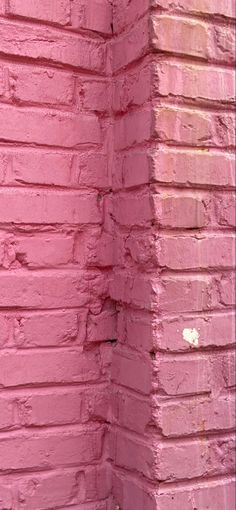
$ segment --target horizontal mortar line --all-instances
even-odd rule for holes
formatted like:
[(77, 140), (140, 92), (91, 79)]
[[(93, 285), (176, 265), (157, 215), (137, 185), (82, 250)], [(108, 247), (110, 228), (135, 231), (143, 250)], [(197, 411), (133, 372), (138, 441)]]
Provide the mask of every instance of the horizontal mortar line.
[(15, 149), (20, 148), (22, 148), (22, 146), (29, 148), (39, 149), (41, 148), (46, 149), (50, 151), (54, 149), (63, 151), (67, 152), (67, 153), (71, 151), (73, 153), (77, 150), (85, 151), (85, 150), (98, 149), (102, 147), (102, 144), (89, 142), (91, 143), (86, 142), (86, 143), (80, 142), (76, 145), (72, 147), (63, 147), (55, 145), (39, 144), (41, 143), (34, 142), (28, 143), (17, 140), (10, 140), (7, 138), (2, 137), (1, 139), (0, 137), (0, 147), (1, 147), (6, 144), (10, 146), (10, 145), (14, 146)]
[[(80, 434), (84, 432), (85, 428), (89, 432), (96, 432), (106, 427), (106, 423), (91, 422), (84, 424), (71, 424), (63, 427), (67, 428), (66, 429), (65, 434), (66, 436), (70, 434), (72, 435), (76, 433)], [(28, 428), (21, 429), (2, 432), (0, 435), (0, 442), (8, 439), (8, 434), (10, 434), (10, 440), (17, 439), (29, 439), (32, 435), (32, 431), (31, 427), (26, 427)], [(57, 430), (60, 434), (62, 431), (62, 427), (59, 425), (51, 427), (45, 427), (46, 432), (48, 433), (48, 437), (54, 436)], [(33, 438), (40, 438), (45, 435), (44, 431), (44, 427), (38, 427), (38, 429)]]
[(32, 17), (16, 15), (6, 12), (5, 15), (0, 15), (0, 22), (3, 26), (6, 25), (12, 27), (22, 28), (26, 27), (31, 28), (42, 29), (42, 33), (46, 30), (51, 31), (45, 35), (50, 38), (52, 34), (60, 36), (61, 34), (74, 37), (74, 36), (78, 36), (78, 39), (83, 41), (94, 42), (100, 43), (105, 45), (106, 40), (101, 33), (90, 30), (82, 29), (73, 29), (73, 25), (63, 25), (52, 21), (42, 20)]
[(37, 103), (36, 101), (26, 100), (22, 100), (18, 98), (16, 100), (12, 97), (5, 99), (1, 97), (0, 107), (9, 107), (7, 106), (14, 107), (18, 111), (22, 111), (28, 108), (32, 108), (36, 111), (43, 111), (47, 114), (53, 112), (60, 114), (65, 114), (78, 116), (79, 115), (87, 115), (89, 112), (89, 110), (77, 110), (77, 104), (73, 103), (70, 105), (61, 104), (57, 105), (52, 103), (45, 103), (41, 102)]
[[(92, 352), (98, 353), (98, 346), (96, 341), (96, 344), (94, 348), (93, 343), (85, 346), (80, 344), (76, 344), (69, 346), (61, 345), (63, 346), (41, 346), (43, 347), (33, 346), (32, 348), (24, 349), (16, 345), (11, 347), (7, 347), (3, 349), (0, 349), (0, 354), (6, 355), (10, 354), (12, 355), (21, 356), (21, 354), (25, 356), (33, 354), (44, 354), (46, 355), (53, 352), (55, 356), (61, 354), (73, 354), (77, 355), (79, 361), (79, 355), (84, 356), (87, 354), (89, 356)], [(100, 343), (106, 343), (105, 342), (98, 342)], [(90, 349), (86, 349), (87, 346)], [(33, 339), (33, 333), (32, 336)]]
[[(70, 474), (75, 474), (75, 470), (77, 471), (76, 467), (64, 466), (52, 466), (52, 468), (46, 468), (39, 471), (41, 472), (37, 472), (36, 471), (37, 475), (42, 475), (42, 478), (47, 477), (47, 476), (52, 474), (59, 475), (64, 475), (65, 473)], [(19, 474), (22, 474), (18, 472), (13, 472), (9, 474), (3, 473), (1, 473), (1, 476), (3, 476), (8, 479), (8, 480), (13, 482), (18, 481)], [(102, 459), (99, 459), (96, 463), (96, 461), (92, 462), (94, 467), (99, 467), (107, 463), (108, 465), (108, 460), (107, 462)], [(24, 474), (24, 480), (27, 480), (28, 477), (32, 478), (32, 474), (36, 473), (33, 470), (27, 470)]]
[(27, 399), (33, 397), (47, 396), (52, 394), (56, 396), (59, 396), (65, 393), (80, 393), (84, 396), (88, 392), (95, 390), (101, 390), (110, 387), (110, 380), (98, 381), (91, 382), (86, 382), (76, 385), (71, 383), (66, 383), (63, 385), (56, 385), (55, 383), (51, 386), (39, 386), (36, 384), (32, 384), (31, 386), (12, 387), (1, 388), (0, 393), (0, 397), (4, 400), (12, 397), (17, 398), (25, 398)]
[(176, 110), (183, 111), (187, 110), (191, 112), (209, 113), (214, 115), (219, 114), (226, 114), (230, 113), (234, 114), (235, 110), (235, 102), (227, 106), (224, 104), (220, 105), (212, 102), (207, 104), (205, 103), (201, 103), (199, 99), (195, 101), (188, 100), (188, 98), (183, 96), (176, 96), (171, 94), (167, 97), (159, 96), (154, 96), (152, 99), (153, 108), (161, 109), (164, 108), (172, 108)]
[(60, 424), (55, 422), (53, 425), (46, 423), (42, 425), (27, 424), (21, 423), (15, 423), (12, 429), (8, 428), (0, 430), (0, 441), (6, 439), (13, 440), (18, 438), (29, 439), (33, 436), (39, 438), (42, 436), (49, 434), (49, 437), (57, 432), (60, 435), (74, 434), (76, 433), (80, 434), (84, 432), (95, 432), (102, 428), (106, 429), (107, 423), (105, 420), (103, 421), (94, 420), (90, 418), (85, 422), (79, 421), (69, 422), (65, 422)]
[(200, 394), (184, 395), (168, 396), (153, 394), (151, 395), (150, 400), (152, 402), (154, 398), (156, 404), (157, 403), (163, 409), (171, 405), (190, 403), (193, 402), (201, 404), (204, 400), (204, 403), (210, 404), (227, 400), (232, 400), (236, 395), (236, 388), (231, 392), (228, 388), (224, 388), (220, 394), (215, 395), (211, 393), (208, 395), (198, 395)]
[(174, 18), (178, 18), (183, 20), (187, 20), (189, 19), (198, 22), (203, 22), (203, 23), (213, 27), (216, 25), (225, 27), (230, 28), (235, 26), (235, 21), (234, 17), (230, 17), (226, 15), (222, 15), (218, 14), (208, 13), (205, 11), (198, 14), (198, 13), (193, 10), (190, 12), (183, 9), (182, 11), (174, 8), (174, 6), (168, 10), (164, 10), (164, 8), (160, 8), (153, 6), (150, 7), (151, 14), (159, 14), (158, 20), (159, 19), (161, 20), (162, 17)]
[(223, 441), (235, 439), (234, 432), (234, 427), (229, 431), (222, 431), (210, 433), (209, 431), (204, 431), (205, 436), (200, 434), (197, 434), (193, 436), (171, 437), (165, 437), (157, 430), (156, 434), (153, 426), (151, 432), (147, 429), (145, 434), (137, 433), (136, 431), (128, 429), (122, 426), (113, 423), (112, 426), (116, 430), (121, 433), (122, 436), (133, 441), (141, 442), (144, 445), (146, 445), (146, 440), (149, 439), (149, 445), (152, 445), (154, 439), (159, 441), (159, 445), (163, 448), (173, 446), (173, 448), (187, 445), (193, 443), (197, 443), (201, 442), (205, 446), (212, 441), (218, 440)]
[[(202, 486), (207, 488), (209, 487), (209, 483), (213, 485), (219, 482), (230, 482), (235, 481), (234, 475), (217, 475), (207, 476), (199, 478), (193, 478), (189, 480), (178, 480), (173, 482), (166, 480), (167, 481), (152, 480), (147, 478), (139, 472), (131, 473), (133, 472), (126, 469), (116, 465), (111, 461), (112, 468), (123, 476), (127, 477), (131, 480), (135, 481), (135, 483), (140, 482), (144, 489), (148, 486), (149, 487), (157, 492), (157, 496), (170, 491), (174, 489), (174, 490), (179, 488), (182, 491), (186, 486), (186, 488), (190, 486), (191, 489), (197, 488)], [(162, 492), (158, 492), (160, 488)], [(144, 486), (142, 482), (144, 482)]]
[(20, 384), (13, 386), (5, 386), (0, 385), (0, 394), (3, 392), (5, 395), (5, 391), (13, 393), (17, 392), (20, 390), (25, 391), (30, 390), (30, 392), (33, 387), (39, 391), (43, 388), (50, 390), (50, 389), (61, 388), (82, 388), (82, 390), (87, 389), (94, 386), (95, 382), (100, 384), (104, 383), (109, 382), (109, 379), (101, 379), (101, 377), (96, 380), (88, 380), (85, 382), (68, 382), (70, 381), (62, 382), (52, 382), (48, 381), (43, 383), (36, 382), (38, 383), (31, 382), (31, 383)]
[(138, 432), (135, 430), (112, 422), (112, 428), (119, 433), (120, 431), (122, 435), (124, 435), (133, 440), (144, 442), (147, 440), (151, 442), (151, 445), (153, 440), (158, 440), (160, 445), (164, 447), (167, 446), (168, 448), (170, 444), (174, 447), (180, 444), (184, 446), (190, 443), (195, 442), (199, 439), (200, 441), (209, 442), (216, 439), (222, 439), (225, 435), (230, 436), (230, 439), (234, 437), (234, 427), (219, 430), (218, 432), (208, 429), (202, 432), (198, 432), (190, 434), (177, 435), (173, 435), (168, 437), (159, 431), (158, 425), (155, 432), (155, 426), (151, 427), (150, 431), (147, 425), (144, 432)]
[(75, 468), (81, 471), (86, 469), (86, 467), (90, 468), (99, 466), (101, 463), (101, 457), (92, 461), (86, 462), (80, 463), (82, 462), (75, 462), (67, 464), (61, 464), (57, 465), (49, 462), (50, 466), (46, 467), (47, 466), (37, 467), (24, 467), (12, 469), (11, 468), (5, 469), (0, 468), (0, 477), (6, 477), (6, 479), (11, 478), (15, 475), (16, 479), (20, 474), (21, 478), (25, 476), (25, 474), (31, 475), (48, 474), (52, 473), (58, 468), (64, 469), (71, 468)]
[[(49, 116), (51, 115), (54, 118), (56, 118), (55, 113), (55, 108), (49, 109), (51, 108), (46, 108), (40, 104), (36, 105), (26, 104), (4, 103), (0, 103), (0, 110), (1, 112), (5, 111), (9, 112), (10, 111), (16, 111), (27, 114), (32, 112), (33, 113), (40, 112)], [(74, 118), (78, 120), (82, 117), (88, 119), (92, 118), (93, 119), (98, 119), (101, 117), (97, 114), (95, 114), (91, 111), (85, 110), (87, 111), (70, 111), (58, 110), (58, 112), (62, 118), (69, 119)]]
[[(48, 191), (49, 193), (54, 191), (57, 192), (59, 191), (67, 193), (71, 192), (76, 193), (80, 192), (85, 195), (86, 191), (88, 195), (90, 190), (90, 195), (95, 194), (103, 194), (106, 196), (112, 193), (111, 187), (109, 186), (100, 187), (98, 188), (93, 185), (89, 186), (83, 185), (77, 187), (73, 184), (68, 183), (68, 186), (64, 185), (45, 183), (46, 184), (40, 183), (30, 183), (26, 182), (22, 179), (23, 180), (15, 178), (15, 182), (11, 183), (12, 182), (0, 183), (0, 190), (4, 190), (8, 191), (15, 190), (16, 192), (23, 191)], [(231, 191), (230, 187), (227, 191)], [(13, 176), (14, 178), (14, 171)]]
[(220, 68), (220, 69), (224, 68), (225, 70), (229, 69), (234, 70), (235, 62), (229, 63), (222, 62), (222, 60), (212, 57), (207, 58), (193, 55), (186, 53), (175, 52), (172, 50), (164, 50), (156, 48), (152, 46), (151, 49), (152, 55), (158, 56), (159, 60), (163, 58), (171, 58), (178, 59), (179, 62), (186, 62), (193, 65), (199, 63), (199, 65), (204, 63), (208, 65), (208, 67)]
[[(62, 67), (55, 66), (55, 69), (52, 70), (52, 66), (49, 60), (49, 65), (47, 65), (47, 61), (45, 59), (44, 63), (37, 63), (36, 59), (34, 64), (32, 61), (33, 57), (24, 57), (19, 56), (19, 57), (13, 55), (11, 59), (8, 54), (3, 54), (4, 57), (0, 56), (0, 63), (5, 66), (4, 70), (8, 70), (10, 66), (10, 71), (20, 67), (20, 73), (25, 72), (25, 67), (27, 71), (28, 70), (33, 70), (36, 72), (40, 70), (47, 72), (47, 71), (65, 75), (67, 77), (72, 79), (76, 79), (80, 76), (76, 69), (68, 69), (66, 65)], [(101, 81), (106, 80), (110, 80), (105, 74), (104, 76), (99, 73), (94, 75), (94, 72), (87, 70), (82, 70), (81, 78), (85, 79), (87, 73), (87, 79), (92, 79)], [(20, 58), (21, 62), (16, 61), (15, 58)], [(29, 63), (27, 60), (29, 59)]]
[[(87, 144), (88, 147), (69, 148), (58, 146), (59, 147), (52, 146), (36, 145), (32, 143), (31, 144), (23, 142), (13, 142), (9, 141), (4, 143), (0, 141), (0, 146), (4, 151), (9, 153), (10, 155), (14, 156), (14, 153), (18, 154), (22, 152), (27, 154), (30, 152), (29, 149), (37, 153), (43, 154), (44, 153), (49, 154), (47, 153), (66, 156), (71, 157), (78, 157), (82, 154), (85, 155), (91, 150), (91, 144)], [(94, 153), (98, 155), (106, 156), (103, 145), (101, 143), (99, 151), (99, 147), (92, 147), (94, 149)]]
[(21, 64), (22, 62), (28, 65), (32, 64), (38, 68), (47, 66), (48, 69), (63, 70), (74, 71), (82, 75), (86, 74), (92, 77), (108, 77), (109, 75), (104, 68), (104, 72), (100, 71), (86, 69), (72, 64), (65, 63), (55, 60), (42, 57), (32, 57), (21, 55), (14, 55), (13, 53), (5, 52), (0, 49), (0, 60), (4, 61), (8, 63), (16, 63)]
[(166, 141), (160, 140), (154, 134), (152, 138), (150, 134), (150, 138), (147, 140), (124, 147), (115, 150), (115, 155), (124, 154), (130, 151), (138, 150), (143, 149), (147, 152), (151, 149), (161, 149), (166, 148), (180, 150), (186, 150), (186, 149), (194, 151), (194, 152), (199, 151), (208, 154), (211, 150), (216, 151), (217, 149), (218, 153), (230, 154), (228, 155), (235, 154), (236, 146), (224, 146), (224, 147), (213, 145), (190, 145), (192, 144), (187, 145), (183, 143), (177, 143), (173, 140), (168, 140)]
[(233, 474), (217, 474), (219, 475), (205, 476), (199, 478), (195, 478), (188, 480), (161, 482), (159, 486), (161, 490), (160, 491), (160, 495), (165, 494), (174, 489), (176, 493), (177, 492), (185, 490), (184, 489), (188, 490), (188, 487), (191, 491), (195, 489), (202, 488), (208, 489), (210, 488), (209, 484), (213, 486), (214, 488), (215, 484), (229, 483), (235, 482), (235, 478)]
[(163, 58), (165, 54), (166, 60), (160, 60), (160, 54), (153, 53), (153, 59), (152, 63), (155, 64), (169, 63), (178, 64), (185, 64), (185, 61), (189, 65), (196, 65), (199, 67), (205, 68), (207, 70), (211, 69), (215, 70), (224, 71), (230, 71), (235, 74), (235, 68), (234, 64), (227, 64), (222, 61), (222, 62), (217, 63), (210, 61), (199, 59), (197, 57), (193, 57), (187, 54), (180, 54), (174, 53), (168, 52), (170, 53), (163, 53)]
[[(168, 351), (157, 351), (158, 357), (154, 360), (150, 359), (149, 363), (153, 368), (163, 361), (163, 362), (168, 361), (166, 362), (174, 361), (172, 362), (186, 360), (192, 361), (196, 360), (197, 361), (208, 358), (213, 354), (219, 354), (219, 350), (223, 351), (224, 353), (235, 354), (235, 347), (232, 343), (232, 345), (224, 346), (218, 349), (212, 347), (207, 351), (199, 351), (198, 348), (194, 347), (190, 350), (178, 351), (178, 354)], [(135, 354), (137, 355), (130, 358), (134, 361), (140, 361), (140, 355), (141, 353), (134, 351), (133, 346), (122, 344), (118, 344), (115, 352), (121, 355), (121, 357), (127, 358), (131, 354)], [(145, 360), (148, 361), (148, 352), (145, 357)]]
[(171, 277), (177, 275), (184, 275), (192, 277), (197, 276), (222, 276), (222, 273), (228, 273), (232, 274), (236, 264), (229, 266), (217, 265), (213, 266), (209, 265), (209, 267), (201, 268), (202, 267), (189, 269), (184, 267), (180, 269), (164, 267), (157, 264), (157, 268), (161, 271), (160, 276), (163, 277)]
[(137, 185), (116, 189), (112, 191), (115, 198), (118, 194), (118, 196), (122, 194), (124, 196), (138, 190), (139, 192), (146, 191), (150, 194), (151, 199), (159, 194), (156, 188), (160, 188), (160, 190), (172, 190), (183, 194), (187, 192), (196, 192), (201, 191), (205, 194), (209, 194), (209, 190), (212, 193), (210, 193), (214, 198), (214, 193), (219, 193), (219, 192), (223, 195), (234, 192), (236, 186), (227, 186), (227, 185), (222, 188), (222, 185), (216, 185), (192, 183), (188, 181), (184, 183), (158, 181), (159, 178), (151, 177), (149, 182)]

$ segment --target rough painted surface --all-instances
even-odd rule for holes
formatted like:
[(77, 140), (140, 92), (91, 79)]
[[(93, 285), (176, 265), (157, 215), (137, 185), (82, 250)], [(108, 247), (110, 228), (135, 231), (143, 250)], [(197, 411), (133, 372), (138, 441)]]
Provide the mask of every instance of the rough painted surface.
[(0, 510), (183, 510), (231, 510), (235, 505), (233, 478), (235, 396), (233, 307), (234, 293), (232, 274), (235, 264), (234, 241), (235, 212), (234, 125), (234, 1), (202, 0), (56, 0), (0, 0), (0, 266)]
[(115, 503), (120, 510), (230, 510), (236, 505), (233, 479), (235, 467), (234, 454), (235, 397), (234, 392), (234, 326), (233, 319), (234, 291), (232, 272), (235, 265), (234, 208), (235, 167), (233, 154), (235, 141), (233, 106), (235, 96), (233, 66), (234, 57), (233, 2), (209, 1), (115, 1), (114, 18), (116, 37), (113, 43), (115, 134), (115, 151), (113, 171), (115, 234), (115, 265), (111, 287), (112, 298), (118, 302), (118, 342), (114, 349), (112, 366), (113, 402), (111, 441), (111, 453), (113, 460), (113, 492)]
[(105, 218), (105, 212), (109, 205), (111, 181), (107, 145), (109, 141), (110, 79), (108, 75), (107, 39), (111, 31), (111, 9), (108, 2), (97, 1), (96, 16), (93, 11), (94, 2), (62, 0), (12, 0), (0, 1), (0, 138), (1, 142), (0, 165), (0, 267), (1, 271), (0, 302), (0, 510), (49, 510), (53, 509), (106, 510), (111, 491), (108, 467), (107, 437), (108, 388), (110, 373), (111, 340), (115, 337), (114, 305), (109, 298), (108, 285), (111, 263), (111, 239), (110, 224)]

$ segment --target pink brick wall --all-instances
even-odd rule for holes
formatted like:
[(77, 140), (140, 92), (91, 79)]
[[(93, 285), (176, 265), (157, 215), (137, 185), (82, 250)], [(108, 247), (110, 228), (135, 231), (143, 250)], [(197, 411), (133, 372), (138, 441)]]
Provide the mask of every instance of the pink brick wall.
[(235, 96), (233, 67), (234, 59), (233, 2), (203, 1), (118, 1), (114, 3), (114, 26), (116, 34), (113, 44), (115, 135), (115, 150), (113, 171), (115, 234), (115, 257), (111, 295), (118, 304), (118, 342), (114, 349), (112, 365), (113, 405), (111, 436), (111, 455), (113, 459), (113, 495), (118, 509), (125, 510), (230, 510), (235, 506), (234, 483), (234, 443), (235, 405), (233, 368), (234, 364), (234, 333), (233, 316), (234, 294), (232, 272), (235, 265), (234, 208), (235, 167), (233, 155), (235, 140), (233, 105)]
[(107, 461), (107, 426), (109, 369), (112, 344), (107, 341), (115, 337), (114, 305), (109, 298), (108, 283), (111, 266), (111, 226), (106, 217), (111, 197), (111, 169), (108, 163), (108, 152), (110, 116), (110, 79), (108, 75), (108, 41), (111, 31), (111, 9), (108, 1), (96, 1), (96, 15), (93, 1), (47, 0), (0, 0), (0, 133), (1, 145), (0, 168), (0, 258), (1, 274), (0, 299), (0, 510), (46, 510), (57, 509), (106, 510), (111, 491)]
[(0, 0), (0, 270), (0, 510), (228, 510), (234, 509), (233, 476), (235, 466), (233, 456), (235, 403), (234, 392), (234, 290), (232, 274), (235, 266), (234, 147), (234, 1), (214, 0), (39, 0)]

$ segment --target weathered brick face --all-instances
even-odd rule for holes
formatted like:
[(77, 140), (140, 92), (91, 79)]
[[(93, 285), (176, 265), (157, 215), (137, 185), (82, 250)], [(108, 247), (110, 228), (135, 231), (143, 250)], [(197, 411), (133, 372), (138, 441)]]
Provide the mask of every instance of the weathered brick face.
[(234, 438), (235, 408), (234, 334), (235, 202), (235, 120), (234, 116), (235, 86), (233, 66), (235, 61), (234, 2), (219, 0), (112, 0), (0, 0), (0, 366), (0, 510), (228, 510), (234, 509)]

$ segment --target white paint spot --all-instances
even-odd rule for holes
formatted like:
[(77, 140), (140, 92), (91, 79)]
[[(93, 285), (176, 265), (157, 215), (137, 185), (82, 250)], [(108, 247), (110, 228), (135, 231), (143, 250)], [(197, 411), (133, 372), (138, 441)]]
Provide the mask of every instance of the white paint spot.
[(198, 346), (199, 342), (199, 334), (196, 328), (185, 328), (183, 331), (183, 339), (187, 342), (196, 347)]

